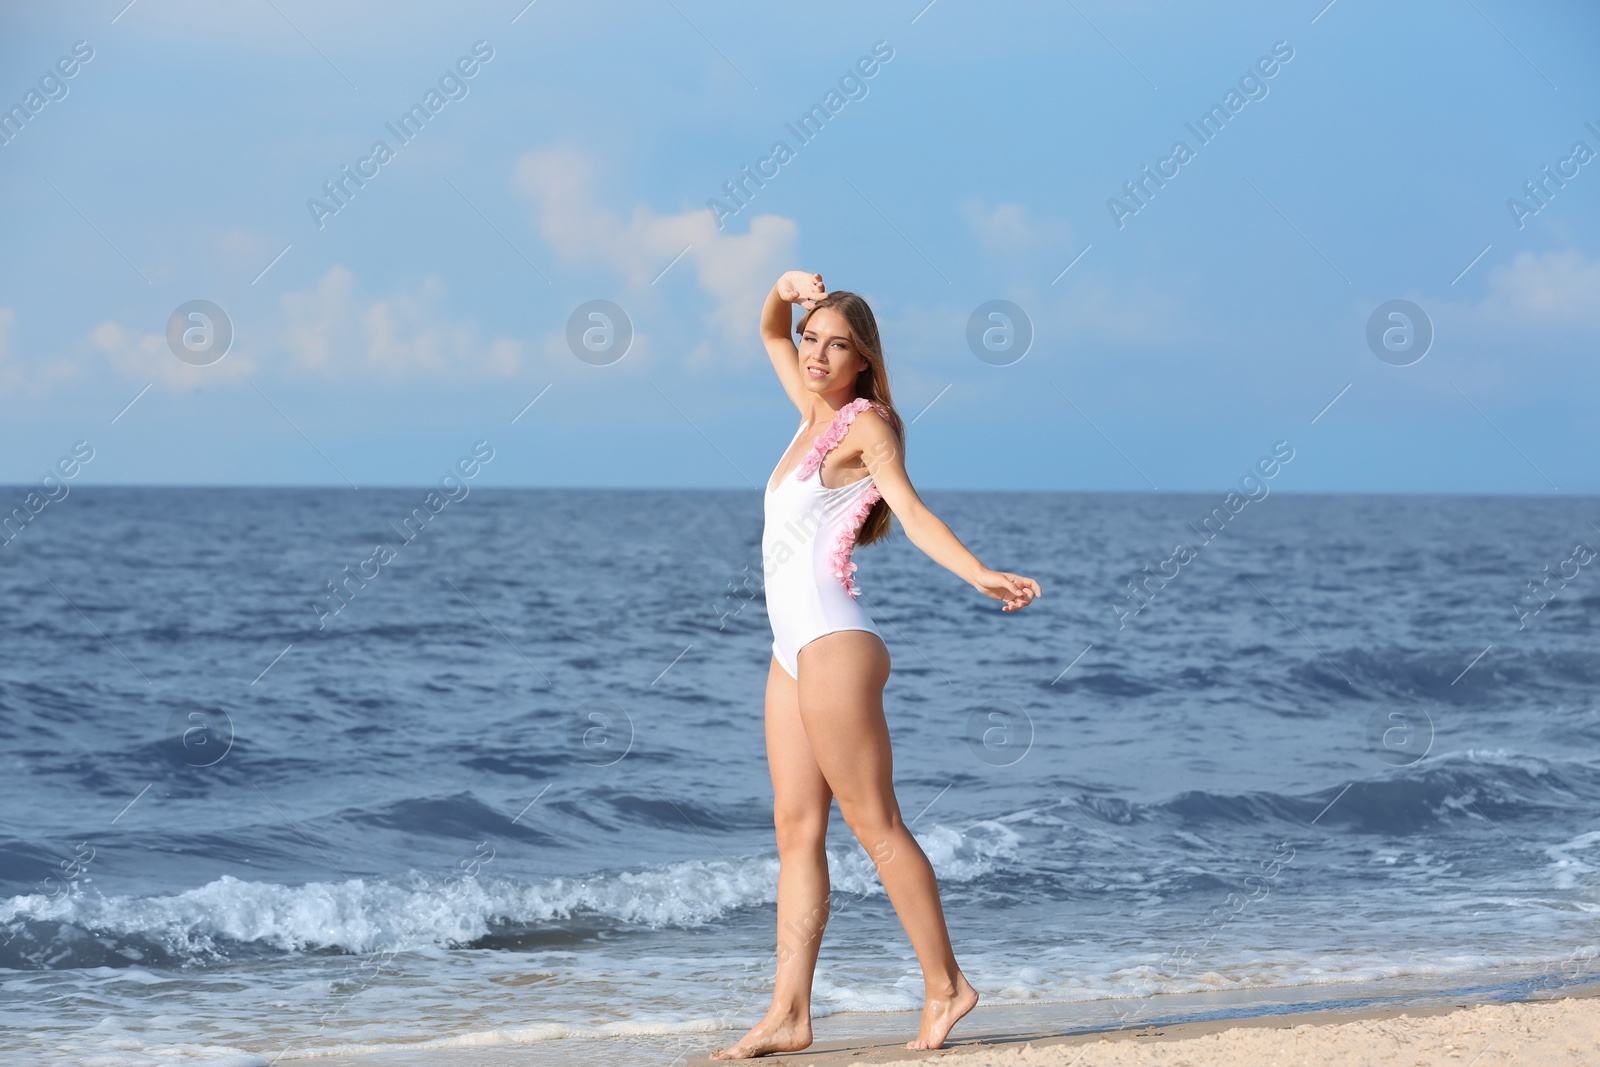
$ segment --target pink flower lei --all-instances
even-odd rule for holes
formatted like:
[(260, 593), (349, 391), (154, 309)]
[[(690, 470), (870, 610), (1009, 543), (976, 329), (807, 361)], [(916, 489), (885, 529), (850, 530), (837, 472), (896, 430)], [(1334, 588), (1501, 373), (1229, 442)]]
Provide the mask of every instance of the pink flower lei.
[[(882, 498), (877, 485), (872, 483), (857, 499), (847, 519), (847, 523), (830, 549), (829, 568), (832, 576), (839, 580), (852, 599), (860, 595), (852, 576), (858, 567), (850, 558), (859, 531), (875, 503)], [(839, 409), (828, 428), (802, 462), (796, 473), (797, 480), (804, 480), (817, 471), (826, 455), (841, 442), (857, 414), (871, 406), (882, 414), (883, 407), (868, 398), (858, 398)]]
[(857, 398), (839, 409), (826, 431), (817, 439), (813, 448), (803, 460), (796, 472), (796, 480), (804, 480), (817, 471), (826, 455), (841, 442), (857, 414), (869, 407), (878, 408), (882, 414), (881, 406), (867, 398)]
[(850, 558), (859, 531), (874, 504), (882, 497), (875, 483), (859, 496), (848, 524), (841, 532), (830, 552), (830, 571), (835, 578), (840, 580), (847, 593), (853, 598), (858, 597), (860, 592), (856, 587), (852, 576), (858, 567)]

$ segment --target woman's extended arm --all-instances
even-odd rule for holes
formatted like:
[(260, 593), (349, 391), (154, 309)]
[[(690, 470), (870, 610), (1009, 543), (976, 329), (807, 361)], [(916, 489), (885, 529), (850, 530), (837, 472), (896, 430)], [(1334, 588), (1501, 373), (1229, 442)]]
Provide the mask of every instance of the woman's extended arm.
[(987, 568), (965, 547), (944, 522), (931, 512), (918, 496), (905, 471), (902, 456), (892, 429), (884, 419), (869, 411), (865, 411), (853, 421), (852, 431), (861, 437), (862, 461), (868, 468), (880, 493), (914, 545), (936, 562), (991, 598), (1004, 601), (1004, 612), (1020, 609), (1043, 595), (1034, 579)]
[(767, 296), (761, 313), (760, 332), (762, 340), (785, 392), (803, 413), (806, 409), (806, 393), (800, 371), (798, 350), (792, 338), (793, 322), (791, 304), (798, 303), (809, 309), (826, 294), (820, 274), (810, 274), (798, 271), (788, 271), (779, 278)]

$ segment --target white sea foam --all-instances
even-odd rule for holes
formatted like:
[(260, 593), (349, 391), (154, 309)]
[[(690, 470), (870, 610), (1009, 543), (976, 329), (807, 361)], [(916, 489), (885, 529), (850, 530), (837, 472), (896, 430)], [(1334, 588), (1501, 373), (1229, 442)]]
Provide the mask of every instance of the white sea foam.
[(1564, 890), (1592, 884), (1592, 876), (1600, 862), (1600, 832), (1590, 831), (1579, 835), (1563, 843), (1547, 846), (1544, 851), (1551, 861), (1552, 874), (1558, 886)]
[[(227, 956), (229, 944), (251, 944), (289, 952), (324, 947), (360, 953), (472, 942), (498, 928), (535, 929), (544, 924), (571, 920), (659, 927), (703, 926), (741, 908), (773, 903), (779, 866), (775, 854), (720, 860), (691, 860), (634, 869), (531, 881), (485, 874), (447, 884), (415, 874), (401, 883), (364, 879), (290, 886), (225, 877), (177, 894), (150, 897), (102, 896), (79, 890), (53, 899), (37, 893), (0, 901), (0, 923), (33, 920), (154, 942), (183, 957)], [(918, 836), (942, 880), (964, 883), (995, 870), (1015, 854), (1020, 838), (1009, 826), (982, 821), (960, 830), (934, 823)], [(829, 851), (830, 872), (835, 892), (862, 897), (883, 893), (874, 870), (860, 847), (840, 845)]]
[[(87, 971), (35, 972), (27, 1001), (42, 1006), (88, 996), (101, 1006), (99, 1023), (87, 1029), (56, 1017), (49, 1048), (70, 1057), (52, 1062), (127, 1067), (184, 1064), (256, 1065), (282, 1061), (436, 1049), (441, 1062), (464, 1062), (449, 1049), (540, 1047), (538, 1062), (610, 1067), (639, 1063), (638, 1050), (704, 1052), (699, 1035), (744, 1029), (760, 1016), (771, 993), (769, 968), (760, 960), (749, 989), (732, 982), (747, 951), (695, 932), (693, 950), (680, 942), (665, 954), (641, 953), (619, 940), (586, 948), (463, 954), (434, 951), (406, 955), (354, 996), (332, 996), (325, 987), (327, 970), (340, 964), (316, 956), (280, 957), (199, 970), (187, 979), (183, 1012), (165, 1010), (135, 983), (116, 988)], [(1285, 946), (1266, 952), (1242, 945), (1209, 951), (1204, 961), (1171, 978), (1155, 967), (1159, 945), (1107, 954), (1101, 944), (1075, 940), (966, 949), (962, 962), (990, 1006), (1109, 1003), (1107, 1010), (1150, 1018), (1184, 1008), (1169, 995), (1195, 992), (1307, 1003), (1514, 980), (1521, 974), (1548, 972), (1551, 960), (1539, 952), (1444, 951), (1403, 959), (1384, 949), (1323, 951)], [(813, 1006), (816, 1016), (914, 1010), (920, 1006), (920, 980), (912, 954), (862, 942), (841, 931), (819, 966)], [(463, 998), (463, 966), (480, 993)], [(32, 1018), (18, 1017), (18, 1029), (41, 1035)], [(316, 1023), (322, 1012), (338, 1008), (329, 1025)], [(199, 1034), (216, 1035), (214, 1046), (194, 1043)], [(509, 998), (492, 991), (524, 989)]]

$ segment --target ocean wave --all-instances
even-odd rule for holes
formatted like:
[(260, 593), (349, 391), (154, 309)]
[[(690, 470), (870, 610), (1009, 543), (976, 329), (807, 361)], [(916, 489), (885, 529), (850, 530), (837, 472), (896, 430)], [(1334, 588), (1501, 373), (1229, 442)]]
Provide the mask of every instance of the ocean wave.
[(1457, 685), (1462, 665), (1478, 651), (1470, 648), (1424, 650), (1356, 647), (1329, 652), (1356, 690), (1382, 700), (1450, 706), (1503, 702), (1507, 693), (1527, 694), (1531, 691), (1569, 692), (1600, 683), (1600, 659), (1583, 650), (1497, 648), (1495, 669), (1475, 676), (1473, 687)]
[[(80, 890), (53, 898), (31, 893), (0, 901), (0, 924), (9, 929), (10, 942), (0, 950), (0, 967), (16, 969), (146, 965), (213, 962), (266, 953), (313, 952), (365, 953), (442, 946), (501, 944), (560, 928), (692, 927), (706, 925), (740, 909), (775, 902), (778, 857), (766, 854), (723, 860), (688, 860), (634, 869), (531, 881), (482, 873), (470, 878), (441, 879), (413, 873), (402, 882), (362, 879), (290, 886), (225, 877), (177, 894), (147, 897), (103, 896)], [(1008, 826), (984, 820), (960, 830), (935, 823), (917, 837), (944, 881), (965, 883), (995, 870), (1015, 855), (1022, 838)], [(835, 893), (865, 896), (883, 893), (871, 863), (858, 847), (840, 847), (829, 851), (830, 876)]]
[(1468, 750), (1441, 753), (1404, 768), (1301, 796), (1267, 791), (1240, 793), (1189, 790), (1162, 802), (1134, 809), (1133, 819), (1172, 820), (1184, 826), (1228, 824), (1260, 826), (1264, 823), (1307, 825), (1311, 820), (1357, 833), (1410, 833), (1474, 812), (1497, 821), (1556, 815), (1569, 810), (1577, 797), (1589, 802), (1600, 800), (1600, 768), (1583, 761), (1546, 759), (1513, 753)]

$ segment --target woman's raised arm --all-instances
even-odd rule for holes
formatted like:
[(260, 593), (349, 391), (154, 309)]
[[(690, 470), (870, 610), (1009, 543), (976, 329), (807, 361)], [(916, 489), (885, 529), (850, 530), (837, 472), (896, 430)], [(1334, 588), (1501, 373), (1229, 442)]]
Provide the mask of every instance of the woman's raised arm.
[(767, 296), (761, 313), (760, 330), (762, 340), (785, 392), (802, 413), (807, 410), (806, 393), (799, 364), (798, 350), (792, 338), (793, 324), (791, 304), (798, 303), (809, 309), (826, 294), (821, 275), (797, 271), (790, 271), (780, 276)]

